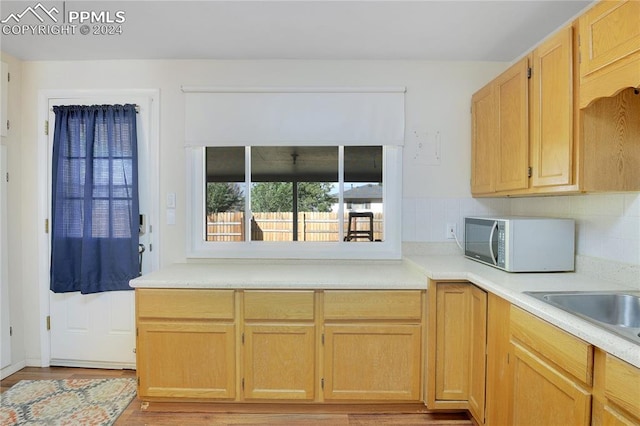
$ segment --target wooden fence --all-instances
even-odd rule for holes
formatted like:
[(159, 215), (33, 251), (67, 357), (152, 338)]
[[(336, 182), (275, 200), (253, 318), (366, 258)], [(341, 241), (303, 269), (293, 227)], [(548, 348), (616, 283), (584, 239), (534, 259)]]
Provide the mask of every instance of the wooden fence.
[[(292, 212), (258, 212), (253, 214), (251, 230), (253, 241), (293, 241), (293, 231)], [(329, 212), (298, 212), (298, 241), (338, 241), (339, 236), (338, 229), (339, 223), (337, 213)], [(244, 212), (223, 212), (209, 215), (207, 219), (207, 241), (245, 241)], [(383, 213), (374, 213), (374, 240), (382, 240)], [(363, 218), (357, 218), (357, 230), (367, 230), (369, 226), (369, 221)], [(346, 216), (343, 221), (344, 233), (346, 235), (348, 225)], [(366, 241), (364, 238), (356, 241)]]

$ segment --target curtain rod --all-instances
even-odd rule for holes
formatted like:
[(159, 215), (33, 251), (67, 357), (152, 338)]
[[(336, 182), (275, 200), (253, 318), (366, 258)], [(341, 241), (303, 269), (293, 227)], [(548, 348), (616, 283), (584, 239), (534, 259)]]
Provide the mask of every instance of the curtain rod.
[[(136, 104), (133, 105), (135, 105), (135, 109), (136, 113), (139, 113), (140, 111), (140, 106)], [(53, 108), (50, 108), (50, 111), (53, 111)]]

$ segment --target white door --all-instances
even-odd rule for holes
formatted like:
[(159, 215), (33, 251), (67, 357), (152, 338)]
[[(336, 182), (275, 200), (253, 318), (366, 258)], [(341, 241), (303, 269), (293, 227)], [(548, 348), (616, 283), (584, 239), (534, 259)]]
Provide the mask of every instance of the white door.
[(11, 364), (11, 334), (8, 273), (7, 248), (7, 154), (7, 149), (3, 144), (0, 148), (0, 369), (5, 367)]
[[(112, 368), (135, 368), (135, 307), (133, 291), (113, 291), (88, 295), (83, 295), (78, 292), (57, 294), (50, 291), (50, 325), (51, 359), (49, 365)], [(55, 117), (51, 107), (55, 105), (78, 105), (135, 103), (139, 108), (137, 120), (139, 167), (139, 181), (140, 213), (145, 215), (145, 231), (140, 237), (140, 243), (145, 246), (142, 268), (143, 273), (150, 272), (152, 263), (149, 247), (151, 243), (149, 197), (149, 159), (151, 108), (152, 99), (148, 97), (116, 96), (101, 96), (97, 97), (76, 99), (49, 99), (49, 180), (51, 176), (51, 162)]]

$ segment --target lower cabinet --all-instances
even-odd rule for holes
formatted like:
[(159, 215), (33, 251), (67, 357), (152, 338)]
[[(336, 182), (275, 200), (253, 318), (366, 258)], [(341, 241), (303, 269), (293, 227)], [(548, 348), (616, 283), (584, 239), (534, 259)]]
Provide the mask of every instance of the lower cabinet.
[(313, 291), (245, 291), (243, 295), (244, 319), (244, 329), (241, 340), (243, 347), (243, 396), (245, 400), (290, 400), (311, 401), (315, 399), (316, 334), (315, 315), (315, 297)]
[(311, 402), (418, 402), (422, 401), (423, 371), (422, 366), (424, 291), (321, 291), (136, 289), (138, 395), (142, 400), (156, 401)]
[(138, 394), (140, 398), (176, 398), (233, 400), (236, 396), (236, 325), (234, 317), (234, 292), (222, 290), (183, 290), (137, 289), (136, 294), (137, 342), (136, 352), (137, 356)]
[(431, 281), (428, 290), (429, 307), (427, 369), (426, 405), (431, 409), (469, 409), (477, 422), (483, 424), (485, 413), (487, 322), (487, 293), (472, 284), (465, 282), (437, 282)]
[(516, 307), (511, 307), (511, 367), (512, 371), (511, 424), (526, 425), (591, 425), (591, 393), (593, 362), (593, 346)]
[(640, 369), (621, 360), (597, 348), (595, 354), (594, 378), (593, 397), (594, 395), (592, 425), (597, 426), (611, 426), (636, 425), (640, 424)]
[(324, 296), (324, 334), (323, 339), (324, 369), (323, 385), (325, 401), (394, 401), (417, 402), (421, 400), (422, 373), (422, 327), (423, 307), (421, 291), (325, 291)]
[(421, 328), (419, 324), (363, 324), (335, 325), (325, 325), (324, 354), (325, 361), (324, 376), (324, 400), (411, 401), (420, 401), (421, 369)]

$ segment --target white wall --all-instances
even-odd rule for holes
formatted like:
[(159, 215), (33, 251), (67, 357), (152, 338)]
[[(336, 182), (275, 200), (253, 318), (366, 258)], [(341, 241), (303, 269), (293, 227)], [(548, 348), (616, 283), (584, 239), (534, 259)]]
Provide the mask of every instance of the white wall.
[(22, 144), (21, 125), (22, 102), (21, 87), (22, 62), (11, 56), (0, 52), (0, 59), (9, 65), (11, 80), (8, 86), (8, 113), (7, 117), (11, 123), (11, 127), (6, 136), (1, 138), (1, 143), (7, 147), (8, 169), (10, 180), (7, 185), (7, 217), (8, 239), (8, 272), (10, 307), (10, 320), (13, 331), (11, 341), (12, 355), (11, 353), (12, 364), (3, 371), (3, 376), (24, 365), (25, 359), (25, 329), (24, 318), (25, 300), (23, 296), (23, 261), (24, 261), (22, 240), (23, 221), (22, 206), (23, 194), (21, 172)]
[[(202, 86), (406, 86), (406, 133), (422, 135), (441, 133), (441, 150), (439, 164), (429, 165), (409, 159), (413, 141), (409, 141), (405, 151), (403, 196), (408, 204), (422, 205), (438, 198), (453, 199), (460, 212), (493, 209), (494, 202), (470, 200), (469, 184), (470, 172), (470, 96), (507, 66), (502, 63), (444, 63), (409, 61), (69, 61), (23, 62), (22, 89), (22, 151), (19, 163), (23, 197), (19, 206), (12, 206), (14, 216), (21, 215), (20, 239), (22, 243), (22, 276), (20, 281), (24, 289), (25, 311), (29, 313), (25, 319), (25, 332), (30, 337), (26, 343), (26, 359), (33, 364), (40, 356), (39, 336), (42, 331), (42, 310), (39, 305), (38, 271), (30, 264), (43, 229), (37, 224), (38, 133), (42, 131), (42, 123), (38, 122), (38, 93), (43, 90), (80, 89), (160, 89), (160, 198), (156, 200), (162, 213), (167, 192), (177, 194), (176, 225), (166, 225), (164, 216), (154, 227), (159, 236), (160, 264), (164, 265), (185, 260), (185, 210), (186, 188), (184, 140), (184, 102), (181, 85)], [(418, 223), (405, 226), (404, 235), (414, 236), (423, 221), (422, 215)], [(442, 213), (436, 213), (429, 216), (435, 221), (442, 220)], [(502, 209), (504, 202), (499, 200), (496, 205)]]

